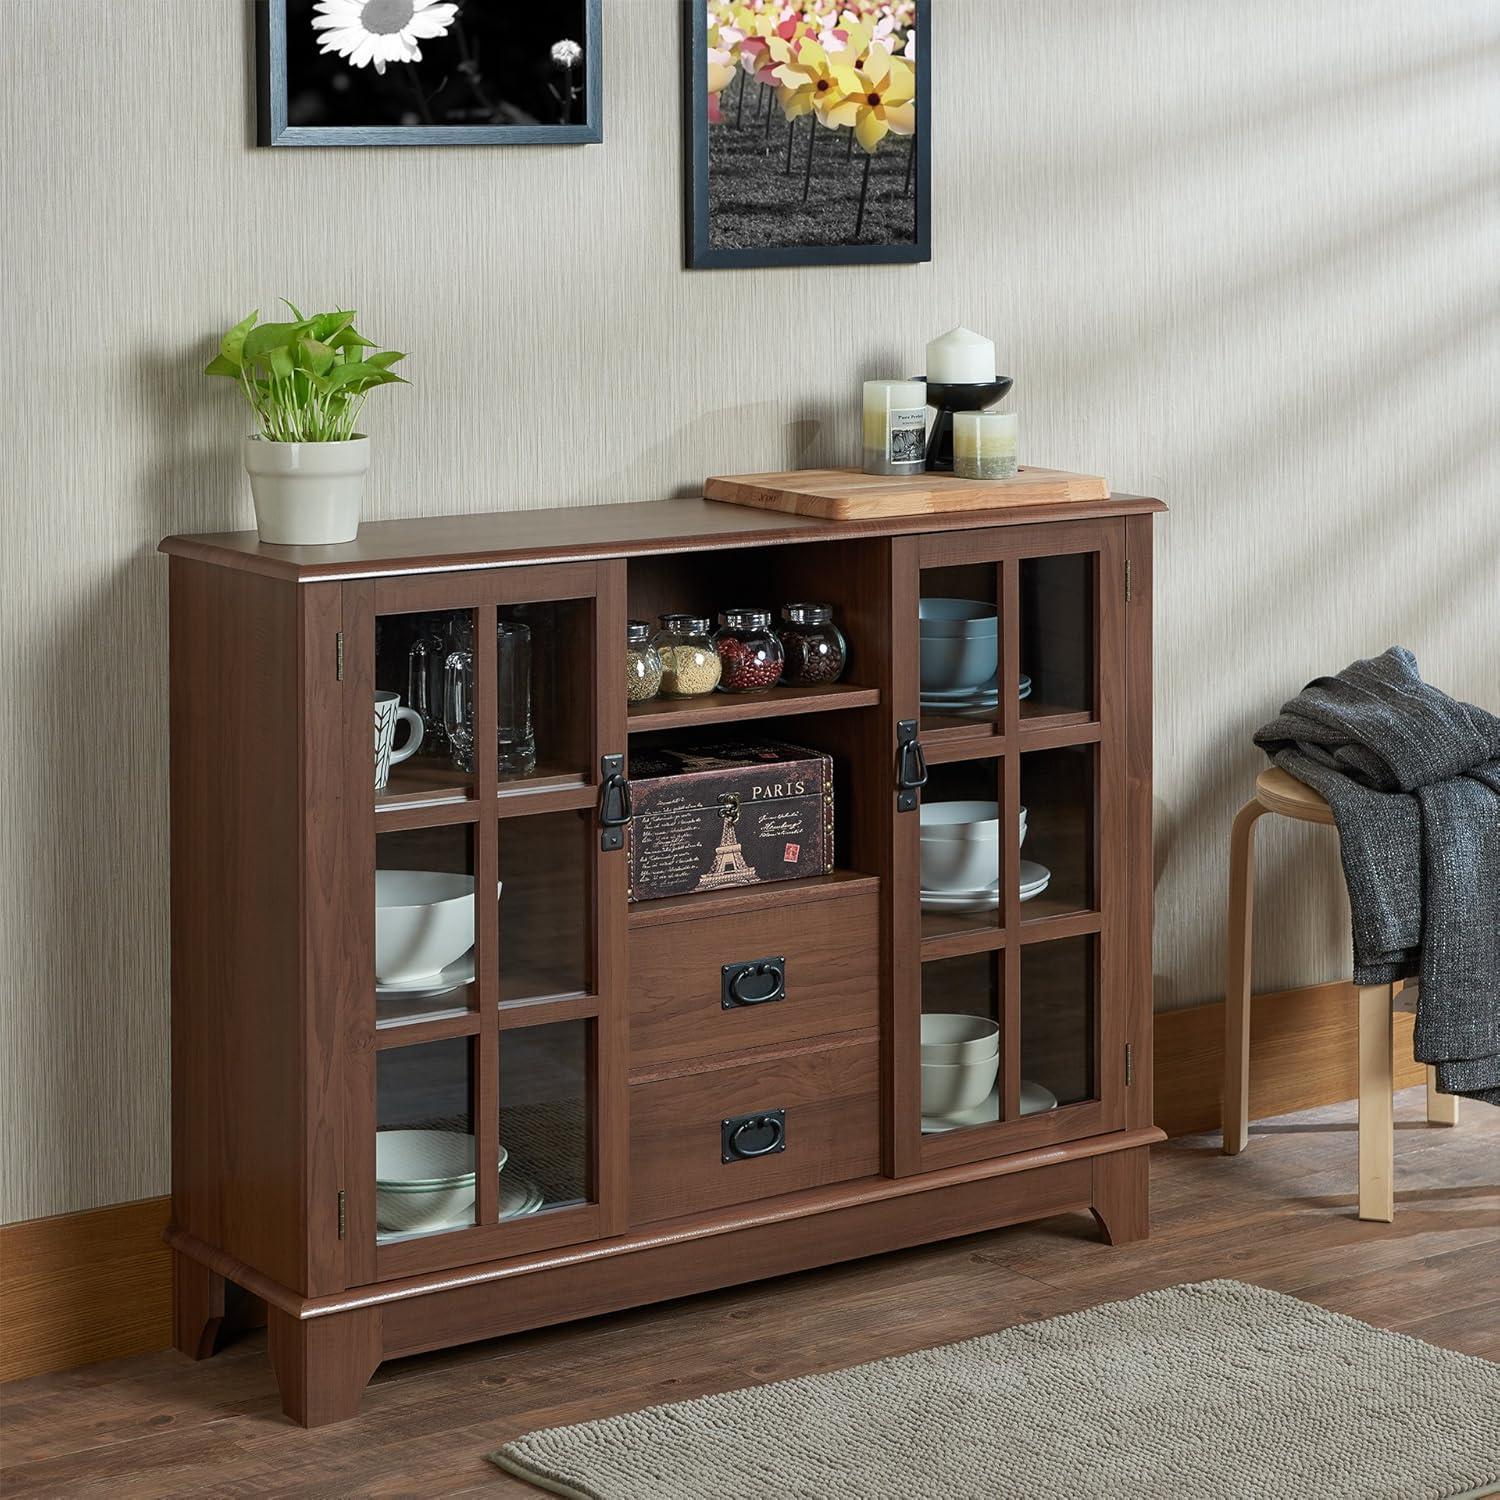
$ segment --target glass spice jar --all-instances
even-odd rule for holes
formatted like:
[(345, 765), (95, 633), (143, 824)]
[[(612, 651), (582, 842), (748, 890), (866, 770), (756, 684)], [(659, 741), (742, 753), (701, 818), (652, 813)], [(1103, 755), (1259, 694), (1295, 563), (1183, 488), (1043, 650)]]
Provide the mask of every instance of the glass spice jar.
[(747, 693), (765, 691), (775, 686), (782, 676), (784, 656), (781, 644), (771, 627), (772, 618), (769, 611), (739, 607), (725, 610), (719, 615), (720, 627), (714, 638), (722, 668), (719, 690), (732, 693)]
[(847, 662), (847, 646), (844, 636), (832, 620), (832, 607), (828, 604), (796, 603), (784, 605), (779, 636), (785, 655), (784, 682), (802, 685), (828, 684), (839, 680)]
[(649, 622), (631, 619), (627, 624), (626, 649), (626, 674), (627, 702), (632, 703), (648, 701), (656, 697), (661, 687), (663, 674), (662, 659), (652, 641), (652, 631)]
[(654, 638), (653, 644), (659, 655), (662, 668), (660, 691), (663, 697), (693, 697), (712, 692), (720, 683), (721, 663), (712, 638), (708, 618), (690, 614), (670, 613), (659, 616), (661, 628)]

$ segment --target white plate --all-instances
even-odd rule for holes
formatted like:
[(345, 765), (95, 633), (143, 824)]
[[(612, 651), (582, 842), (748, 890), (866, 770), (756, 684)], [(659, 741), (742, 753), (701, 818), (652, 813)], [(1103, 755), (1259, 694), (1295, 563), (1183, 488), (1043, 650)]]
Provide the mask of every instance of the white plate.
[[(1000, 691), (998, 677), (968, 689), (934, 690), (921, 691), (920, 696), (924, 702), (939, 703), (952, 703), (984, 698), (998, 701)], [(1019, 696), (1025, 698), (1031, 693), (1033, 684), (1029, 676), (1023, 674), (1019, 680)]]
[[(922, 1134), (939, 1134), (966, 1127), (998, 1121), (1000, 1114), (999, 1086), (984, 1101), (972, 1109), (945, 1116), (923, 1116), (921, 1126)], [(1055, 1095), (1043, 1085), (1022, 1079), (1020, 1103), (1022, 1116), (1049, 1111), (1058, 1107), (1058, 1101)]]
[(437, 977), (425, 976), (414, 981), (376, 982), (376, 995), (399, 995), (417, 999), (438, 997), (473, 981), (475, 977), (475, 957), (472, 949), (449, 965)]
[[(920, 891), (920, 905), (923, 910), (942, 911), (995, 909), (999, 904), (998, 881), (988, 887), (974, 891)], [(1050, 883), (1051, 871), (1033, 861), (1022, 860), (1021, 865), (1023, 880), (1019, 894), (1020, 900), (1026, 901), (1042, 893)]]
[(1052, 872), (1046, 867), (1034, 861), (1022, 858), (1019, 865), (1019, 882), (1023, 896), (1029, 889), (1040, 890), (1050, 881)]
[[(502, 1179), (500, 1195), (500, 1214), (502, 1221), (534, 1214), (544, 1206), (545, 1196), (541, 1188), (531, 1179), (518, 1171), (513, 1171)], [(377, 1244), (388, 1244), (440, 1233), (449, 1233), (475, 1227), (472, 1204), (467, 1210), (440, 1224), (416, 1231), (378, 1231), (376, 1236)]]

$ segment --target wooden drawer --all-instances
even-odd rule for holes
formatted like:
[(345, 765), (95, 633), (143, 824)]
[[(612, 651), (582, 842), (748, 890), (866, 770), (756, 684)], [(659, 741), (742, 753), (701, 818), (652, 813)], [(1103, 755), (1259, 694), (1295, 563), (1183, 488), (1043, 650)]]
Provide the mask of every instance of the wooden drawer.
[[(630, 1152), (631, 1220), (637, 1224), (704, 1211), (806, 1188), (872, 1175), (880, 1171), (878, 1038), (863, 1034), (822, 1047), (807, 1048), (632, 1085), (630, 1089)], [(724, 1161), (725, 1120), (784, 1110), (784, 1148), (767, 1154)], [(765, 1140), (748, 1131), (742, 1138), (751, 1149)]]
[[(685, 914), (676, 920), (632, 928), (630, 938), (631, 1073), (635, 1075), (752, 1048), (772, 1047), (879, 1025), (878, 881), (861, 880), (809, 889), (776, 884), (737, 894), (736, 909), (708, 917)], [(725, 967), (768, 958), (784, 959), (785, 998), (762, 1003), (724, 1005)], [(748, 998), (764, 991), (766, 979), (754, 975), (740, 986)]]

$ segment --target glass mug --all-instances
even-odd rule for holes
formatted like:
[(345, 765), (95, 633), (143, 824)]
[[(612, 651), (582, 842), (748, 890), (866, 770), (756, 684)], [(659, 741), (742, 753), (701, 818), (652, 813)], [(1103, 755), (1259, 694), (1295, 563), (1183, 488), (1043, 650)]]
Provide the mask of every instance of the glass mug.
[[(531, 708), (531, 628), (525, 624), (501, 620), (497, 627), (497, 736), (498, 770), (501, 780), (529, 776), (536, 767), (536, 750)], [(444, 675), (444, 721), (454, 766), (471, 774), (475, 768), (474, 708), (475, 704), (474, 653), (461, 648), (448, 654)]]
[(448, 749), (442, 702), (445, 662), (451, 648), (448, 637), (453, 631), (444, 629), (454, 622), (435, 617), (421, 620), (418, 635), (408, 650), (406, 701), (422, 720), (425, 741), (431, 753), (445, 754)]

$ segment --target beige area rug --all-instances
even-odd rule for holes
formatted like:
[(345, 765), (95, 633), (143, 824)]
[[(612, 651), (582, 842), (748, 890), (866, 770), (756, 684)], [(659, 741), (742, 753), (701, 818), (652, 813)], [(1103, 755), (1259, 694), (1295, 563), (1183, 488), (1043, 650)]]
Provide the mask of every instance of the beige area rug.
[(958, 1343), (850, 1368), (526, 1435), (489, 1456), (495, 1464), (553, 1494), (580, 1500), (1008, 1500), (1012, 1497), (1117, 1500), (1442, 1500), (1500, 1493), (1500, 1366), (1378, 1329), (1290, 1297), (1228, 1280), (1178, 1286)]

